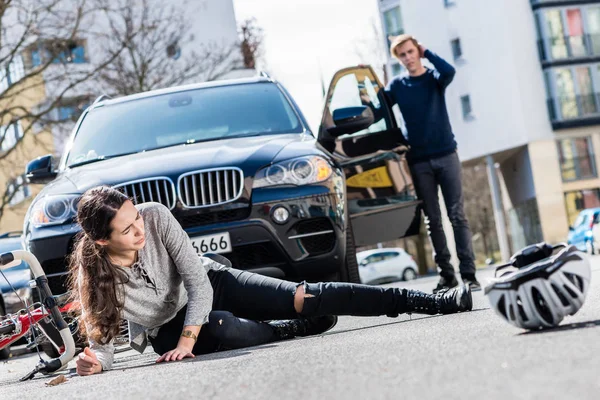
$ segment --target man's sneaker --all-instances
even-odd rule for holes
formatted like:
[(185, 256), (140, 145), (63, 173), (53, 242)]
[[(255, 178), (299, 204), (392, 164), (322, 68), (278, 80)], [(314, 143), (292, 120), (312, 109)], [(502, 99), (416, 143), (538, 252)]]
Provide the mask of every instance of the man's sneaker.
[(447, 278), (442, 276), (439, 281), (437, 285), (433, 290), (434, 295), (440, 291), (440, 290), (453, 288), (457, 286), (458, 286), (458, 282), (455, 276), (454, 276), (450, 279)]
[(447, 288), (439, 290), (437, 294), (428, 294), (423, 292), (411, 290), (407, 290), (407, 307), (405, 312), (410, 313), (417, 313), (433, 315), (438, 314), (448, 314), (472, 310), (472, 298), (470, 288), (462, 284), (461, 286), (452, 288)]
[(470, 288), (472, 292), (481, 290), (481, 286), (479, 282), (478, 282), (476, 278), (471, 278), (473, 279), (463, 279), (463, 283)]

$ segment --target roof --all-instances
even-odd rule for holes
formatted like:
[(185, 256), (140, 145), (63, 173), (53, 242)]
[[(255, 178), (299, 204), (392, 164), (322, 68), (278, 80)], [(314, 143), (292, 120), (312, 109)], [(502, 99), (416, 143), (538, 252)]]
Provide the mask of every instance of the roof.
[(177, 86), (149, 91), (126, 96), (119, 97), (114, 99), (102, 99), (91, 107), (90, 109), (104, 105), (111, 105), (136, 100), (162, 95), (182, 92), (192, 90), (206, 88), (229, 86), (244, 84), (249, 84), (265, 82), (274, 82), (274, 80), (264, 76), (255, 76), (255, 77), (220, 80), (198, 83)]

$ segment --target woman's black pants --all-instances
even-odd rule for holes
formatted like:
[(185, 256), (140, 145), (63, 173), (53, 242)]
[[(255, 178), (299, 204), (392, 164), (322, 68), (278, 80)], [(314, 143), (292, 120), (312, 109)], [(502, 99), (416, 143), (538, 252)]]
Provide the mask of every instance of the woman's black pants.
[[(258, 345), (278, 340), (273, 327), (262, 321), (314, 317), (326, 315), (378, 316), (383, 315), (394, 317), (406, 311), (406, 290), (397, 288), (384, 288), (372, 286), (334, 282), (320, 283), (295, 283), (232, 268), (207, 272), (214, 292), (213, 309), (209, 316), (209, 322), (202, 327), (197, 341), (193, 350), (193, 354), (204, 354), (222, 349), (232, 349)], [(176, 348), (184, 323), (186, 308), (185, 306), (175, 317), (160, 328), (156, 337), (150, 339), (154, 349), (160, 355)], [(294, 307), (294, 297), (298, 286), (303, 286), (305, 292), (304, 305), (301, 313), (297, 313)]]

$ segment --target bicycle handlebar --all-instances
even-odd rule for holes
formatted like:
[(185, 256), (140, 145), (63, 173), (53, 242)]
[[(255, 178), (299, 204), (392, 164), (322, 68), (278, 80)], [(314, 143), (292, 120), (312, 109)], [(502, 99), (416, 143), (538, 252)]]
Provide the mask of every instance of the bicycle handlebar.
[(73, 337), (67, 324), (64, 320), (53, 296), (48, 284), (48, 280), (37, 258), (30, 252), (23, 250), (15, 250), (15, 251), (4, 253), (0, 255), (0, 269), (7, 269), (18, 264), (19, 259), (28, 263), (35, 278), (36, 283), (41, 293), (43, 305), (49, 310), (62, 338), (65, 348), (64, 352), (57, 358), (44, 362), (44, 371), (49, 373), (54, 372), (64, 366), (73, 359), (75, 352), (75, 345)]

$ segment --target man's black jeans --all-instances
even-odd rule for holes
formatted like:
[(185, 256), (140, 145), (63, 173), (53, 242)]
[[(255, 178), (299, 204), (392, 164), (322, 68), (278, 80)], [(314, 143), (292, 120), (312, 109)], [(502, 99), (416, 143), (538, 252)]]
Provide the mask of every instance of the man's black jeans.
[[(277, 340), (272, 327), (261, 321), (332, 315), (374, 316), (383, 315), (394, 317), (406, 311), (407, 293), (406, 289), (361, 285), (335, 282), (321, 283), (295, 283), (231, 268), (222, 270), (207, 272), (214, 292), (213, 301), (213, 310), (209, 316), (209, 322), (201, 328), (200, 334), (193, 350), (193, 354), (204, 354), (222, 349), (233, 349), (257, 345)], [(161, 326), (156, 337), (149, 339), (155, 351), (161, 355), (176, 348), (184, 323), (186, 306), (173, 319)], [(294, 306), (294, 296), (299, 285), (304, 285), (305, 296), (303, 309), (300, 314), (296, 313)]]
[(461, 174), (461, 166), (457, 152), (452, 152), (451, 154), (425, 161), (417, 162), (410, 166), (411, 173), (418, 198), (422, 200), (426, 223), (435, 252), (435, 261), (441, 276), (450, 279), (455, 275), (453, 267), (450, 262), (451, 256), (448, 249), (446, 237), (443, 230), (441, 210), (439, 204), (438, 187), (441, 189), (449, 218), (453, 228), (457, 254), (460, 262), (459, 269), (463, 278), (474, 278), (475, 270), (474, 255), (472, 245), (472, 235), (464, 211), (464, 204)]

